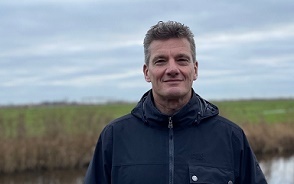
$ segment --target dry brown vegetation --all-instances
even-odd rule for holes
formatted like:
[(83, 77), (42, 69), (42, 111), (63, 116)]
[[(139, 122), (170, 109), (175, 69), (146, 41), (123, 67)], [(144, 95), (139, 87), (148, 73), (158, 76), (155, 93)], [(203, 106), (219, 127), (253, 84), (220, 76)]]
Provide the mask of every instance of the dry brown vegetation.
[[(19, 107), (7, 108), (0, 108), (0, 173), (10, 173), (28, 170), (45, 169), (49, 170), (58, 169), (63, 169), (84, 168), (89, 162), (93, 153), (97, 139), (103, 127), (113, 119), (127, 113), (133, 108), (134, 104), (112, 104), (103, 106), (85, 106), (81, 105), (77, 106)], [(279, 102), (271, 102), (279, 105), (278, 109), (285, 108), (285, 113), (273, 114), (262, 113), (257, 115), (256, 112), (262, 112), (262, 110), (256, 110), (256, 105), (248, 105), (248, 102), (236, 106), (236, 102), (226, 105), (227, 102), (219, 104), (223, 110), (224, 115), (233, 121), (240, 120), (246, 120), (246, 122), (240, 122), (240, 126), (244, 129), (253, 150), (257, 154), (273, 154), (294, 153), (294, 123), (292, 122), (293, 106), (293, 102), (283, 101), (284, 106)], [(267, 107), (274, 108), (274, 105), (268, 105), (259, 107), (264, 110)], [(229, 106), (235, 107), (239, 108), (225, 108)]]
[(1, 140), (0, 143), (1, 152), (0, 167), (0, 172), (8, 173), (27, 170), (44, 169), (51, 169), (64, 168), (68, 169), (75, 168), (80, 168), (85, 166), (85, 164), (89, 162), (92, 153), (91, 151), (96, 142), (97, 136), (82, 135), (70, 136), (63, 136), (59, 135), (55, 137), (50, 137), (14, 139)]
[(98, 137), (102, 129), (113, 117), (106, 113), (97, 112), (95, 108), (91, 106), (77, 107), (72, 106), (70, 107), (42, 107), (8, 108), (0, 110), (0, 173), (10, 173), (28, 170), (36, 170), (44, 169), (48, 170), (59, 169), (66, 169), (81, 168), (88, 164), (93, 152), (92, 152)]
[[(49, 170), (52, 169), (64, 169), (83, 168), (88, 164), (91, 158), (95, 144), (97, 140), (98, 134), (79, 134), (72, 136), (65, 136), (61, 133), (55, 133), (55, 136), (33, 137), (26, 138), (24, 137), (20, 137), (12, 139), (1, 139), (0, 144), (1, 153), (0, 166), (0, 173), (6, 173), (17, 172), (26, 170), (45, 169)], [(253, 150), (257, 155), (268, 154), (288, 154), (294, 153), (294, 145), (293, 147), (294, 139), (294, 124), (289, 123), (273, 124), (250, 124), (246, 123), (241, 125), (243, 128)]]
[(247, 123), (245, 123), (240, 125), (243, 129), (253, 150), (256, 154), (293, 154), (294, 152), (294, 123), (277, 123), (273, 124), (261, 123), (257, 124)]

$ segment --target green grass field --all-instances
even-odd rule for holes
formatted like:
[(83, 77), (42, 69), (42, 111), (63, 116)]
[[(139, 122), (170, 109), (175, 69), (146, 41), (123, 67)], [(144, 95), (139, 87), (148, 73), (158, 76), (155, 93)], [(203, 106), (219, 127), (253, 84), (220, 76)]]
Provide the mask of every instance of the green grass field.
[[(74, 134), (82, 132), (86, 132), (93, 133), (101, 130), (111, 120), (130, 112), (135, 105), (134, 103), (122, 103), (118, 104), (92, 105), (60, 105), (15, 107), (4, 107), (0, 108), (0, 135), (7, 138), (20, 136), (41, 136), (45, 134), (54, 134), (54, 131), (62, 132), (66, 134)], [(251, 100), (229, 101), (218, 101), (212, 102), (218, 106), (220, 110), (220, 114), (233, 121), (238, 124), (247, 123), (286, 123), (293, 122), (294, 106), (294, 99), (276, 99), (274, 100)]]
[[(112, 120), (130, 112), (136, 104), (117, 103), (119, 104), (93, 105), (46, 105), (14, 107), (0, 107), (0, 173), (8, 173), (29, 170), (64, 168), (70, 169), (83, 167), (88, 164), (91, 158), (93, 149), (96, 143), (101, 130)], [(256, 153), (293, 153), (294, 129), (293, 117), (294, 111), (294, 99), (288, 100), (261, 100), (227, 101), (219, 101), (213, 102), (220, 108), (220, 114), (233, 121), (241, 125), (248, 137), (252, 147)]]
[(294, 107), (294, 99), (276, 99), (274, 100), (250, 100), (230, 101), (214, 102), (219, 108), (222, 115), (239, 124), (246, 123), (293, 123)]
[(54, 131), (61, 132), (65, 134), (76, 134), (86, 132), (90, 133), (99, 131), (108, 123), (113, 119), (129, 112), (134, 106), (134, 104), (109, 104), (105, 105), (62, 105), (54, 106), (52, 105), (46, 106), (4, 107), (0, 108), (0, 137), (13, 138), (21, 135), (24, 136), (41, 136), (45, 134), (53, 134)]

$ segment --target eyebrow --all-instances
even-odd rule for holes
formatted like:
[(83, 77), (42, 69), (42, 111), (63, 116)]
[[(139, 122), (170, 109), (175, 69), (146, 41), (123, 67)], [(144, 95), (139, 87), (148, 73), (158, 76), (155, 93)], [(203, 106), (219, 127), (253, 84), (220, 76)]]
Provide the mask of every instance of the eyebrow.
[[(189, 61), (193, 59), (187, 54), (183, 53), (180, 53), (175, 56), (176, 59), (181, 58), (185, 58), (189, 60)], [(159, 59), (165, 59), (168, 57), (163, 54), (159, 54), (157, 55), (150, 61), (153, 62)]]
[(167, 57), (163, 55), (158, 55), (156, 56), (151, 60), (154, 61), (158, 59), (166, 59)]
[(176, 55), (176, 58), (186, 58), (191, 59), (191, 57), (189, 55), (185, 54), (181, 54), (183, 53)]

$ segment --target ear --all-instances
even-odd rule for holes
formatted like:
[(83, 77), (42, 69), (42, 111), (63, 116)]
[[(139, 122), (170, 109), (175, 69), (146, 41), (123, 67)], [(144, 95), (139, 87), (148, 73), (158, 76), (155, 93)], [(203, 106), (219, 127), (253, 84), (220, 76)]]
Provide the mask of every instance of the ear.
[(146, 82), (151, 82), (149, 75), (149, 70), (147, 65), (145, 64), (143, 65), (143, 69), (144, 77)]
[(194, 73), (195, 71), (193, 78), (193, 80), (196, 80), (198, 77), (198, 61), (196, 60), (194, 64)]

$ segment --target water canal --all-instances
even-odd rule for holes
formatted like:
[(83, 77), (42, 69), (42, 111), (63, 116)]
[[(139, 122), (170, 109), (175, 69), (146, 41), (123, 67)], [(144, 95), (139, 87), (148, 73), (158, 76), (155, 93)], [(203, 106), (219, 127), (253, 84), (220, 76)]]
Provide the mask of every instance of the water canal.
[[(4, 175), (0, 175), (0, 183), (3, 184), (82, 184), (84, 175), (85, 175), (86, 169), (80, 170), (67, 170), (49, 171), (27, 172), (15, 174)], [(294, 155), (288, 157), (273, 157), (260, 160), (260, 165), (268, 181), (268, 184), (294, 184)]]

